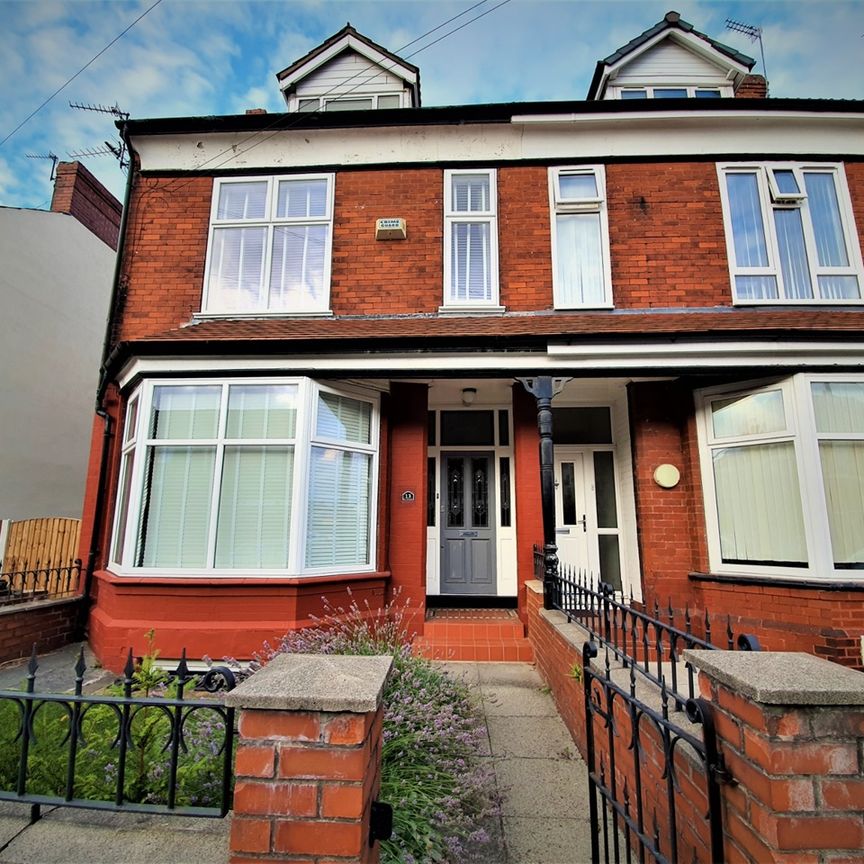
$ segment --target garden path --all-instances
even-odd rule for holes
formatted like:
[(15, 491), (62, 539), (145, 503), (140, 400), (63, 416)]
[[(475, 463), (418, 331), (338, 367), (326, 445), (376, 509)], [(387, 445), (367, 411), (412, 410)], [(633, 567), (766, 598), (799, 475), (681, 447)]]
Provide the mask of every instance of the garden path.
[(590, 860), (590, 823), (588, 815), (587, 769), (543, 682), (532, 664), (525, 663), (447, 662), (440, 664), (452, 675), (465, 681), (480, 697), (487, 733), (485, 756), (490, 759), (503, 800), (500, 820), (492, 828), (499, 842), (478, 853), (464, 864), (587, 864)]

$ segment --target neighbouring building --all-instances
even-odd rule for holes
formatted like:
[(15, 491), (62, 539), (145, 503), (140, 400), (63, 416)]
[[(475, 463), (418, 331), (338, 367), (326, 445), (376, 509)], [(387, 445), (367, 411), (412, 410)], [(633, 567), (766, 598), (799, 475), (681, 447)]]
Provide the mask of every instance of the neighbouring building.
[(117, 244), (121, 205), (84, 166), (76, 162), (59, 162), (50, 210), (0, 207), (0, 436), (0, 556), (2, 560), (4, 531), (10, 521), (44, 517), (80, 517), (87, 465), (94, 402)]
[[(672, 14), (599, 63), (586, 100), (422, 108), (418, 69), (347, 27), (278, 75), (287, 113), (139, 120), (121, 124), (133, 161), (108, 360), (99, 387), (109, 433), (97, 422), (85, 510), (83, 554), (92, 553), (90, 639), (103, 664), (116, 669), (129, 646), (139, 653), (151, 627), (163, 656), (249, 656), (263, 643), (321, 613), (323, 601), (379, 605), (397, 592), (416, 611), (415, 628), (422, 635), (426, 608), (444, 603), (502, 605), (524, 610), (526, 580), (534, 578), (533, 546), (543, 541), (537, 391), (552, 392), (556, 533), (560, 559), (598, 575), (635, 600), (726, 617), (773, 649), (803, 649), (860, 667), (864, 612), (864, 385), (861, 230), (864, 225), (864, 101), (767, 99), (765, 80), (751, 72), (754, 62)], [(520, 645), (485, 646), (486, 658), (517, 659)]]

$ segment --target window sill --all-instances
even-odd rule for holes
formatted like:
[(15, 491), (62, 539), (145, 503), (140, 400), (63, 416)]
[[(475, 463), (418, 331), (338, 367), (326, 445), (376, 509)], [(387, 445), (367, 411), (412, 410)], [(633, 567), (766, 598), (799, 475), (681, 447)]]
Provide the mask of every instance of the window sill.
[(331, 318), (335, 316), (332, 310), (309, 311), (293, 312), (282, 310), (269, 312), (260, 310), (249, 311), (235, 310), (228, 312), (199, 312), (193, 314), (193, 321), (200, 321), (216, 319), (244, 319), (267, 318), (305, 318), (314, 317)]
[(336, 574), (298, 576), (294, 575), (278, 576), (218, 576), (210, 574), (169, 576), (162, 574), (124, 574), (106, 570), (95, 572), (96, 577), (105, 582), (116, 585), (176, 586), (180, 585), (233, 587), (254, 586), (298, 586), (323, 585), (334, 583), (358, 582), (390, 579), (390, 571), (353, 572)]
[(753, 575), (733, 575), (709, 573), (692, 572), (687, 575), (691, 581), (735, 585), (762, 585), (760, 586), (831, 591), (859, 591), (864, 592), (864, 573), (856, 580), (835, 576), (818, 579), (807, 577), (796, 578), (792, 577)]
[(479, 306), (466, 305), (462, 306), (441, 306), (438, 310), (438, 314), (444, 316), (475, 315), (498, 315), (502, 314), (506, 311), (506, 307), (502, 306), (493, 306), (485, 305)]
[(615, 308), (613, 303), (609, 302), (609, 303), (585, 305), (555, 305), (553, 309), (557, 312), (589, 311), (596, 310), (611, 310)]
[(732, 304), (736, 307), (752, 307), (756, 306), (777, 307), (827, 307), (859, 306), (864, 305), (864, 299), (813, 299), (795, 300), (782, 298), (774, 299), (740, 299), (733, 297)]

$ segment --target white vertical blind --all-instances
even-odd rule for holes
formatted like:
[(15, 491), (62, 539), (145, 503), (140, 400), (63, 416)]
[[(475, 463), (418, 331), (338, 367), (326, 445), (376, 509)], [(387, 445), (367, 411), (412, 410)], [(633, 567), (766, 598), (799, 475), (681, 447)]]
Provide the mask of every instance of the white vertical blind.
[[(857, 382), (812, 382), (811, 387), (817, 432), (820, 436), (819, 451), (835, 567), (850, 569), (864, 566), (864, 384)], [(840, 436), (850, 436), (846, 441)]]
[(311, 455), (307, 519), (306, 565), (313, 568), (338, 566), (364, 565), (369, 563), (369, 527), (371, 472), (371, 456), (367, 454), (314, 446)]
[(201, 568), (207, 566), (207, 548), (216, 448), (203, 446), (161, 446), (151, 448), (148, 457), (138, 537), (137, 562), (139, 566), (151, 567)]
[(758, 182), (756, 172), (749, 173), (734, 172), (726, 174), (726, 178), (736, 264), (740, 267), (761, 267), (768, 266), (768, 256), (763, 224)]
[(810, 274), (810, 268), (805, 243), (801, 209), (774, 209), (774, 217), (780, 265), (786, 296), (795, 299), (809, 299), (813, 297), (813, 289)]
[(262, 308), (265, 304), (263, 289), (263, 276), (267, 237), (267, 229), (263, 227), (226, 227), (214, 229), (210, 253), (211, 258), (208, 289), (209, 296), (214, 304), (227, 310)]
[(774, 443), (718, 448), (712, 454), (722, 556), (725, 561), (789, 564), (807, 564), (807, 553), (800, 490), (793, 442)]

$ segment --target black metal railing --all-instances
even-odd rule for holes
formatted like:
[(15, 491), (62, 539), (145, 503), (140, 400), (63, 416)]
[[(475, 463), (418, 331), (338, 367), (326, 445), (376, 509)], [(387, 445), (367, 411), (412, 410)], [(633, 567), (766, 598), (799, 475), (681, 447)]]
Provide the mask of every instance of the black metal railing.
[[(234, 710), (213, 699), (189, 696), (189, 690), (215, 691), (234, 687), (235, 675), (229, 667), (217, 666), (198, 677), (190, 672), (184, 653), (177, 669), (166, 675), (151, 671), (152, 684), (142, 685), (141, 667), (135, 667), (131, 650), (116, 694), (84, 694), (85, 664), (83, 647), (75, 667), (74, 692), (62, 694), (35, 692), (38, 664), (35, 646), (27, 670), (25, 690), (0, 690), (0, 736), (4, 735), (0, 749), (0, 800), (32, 803), (32, 821), (38, 819), (41, 804), (105, 810), (170, 814), (205, 817), (224, 817), (231, 807), (233, 774)], [(144, 686), (144, 693), (134, 691)]]
[[(585, 642), (582, 653), (584, 700), (586, 715), (586, 757), (589, 785), (589, 815), (591, 822), (592, 864), (637, 860), (643, 864), (647, 857), (660, 864), (705, 859), (697, 850), (708, 850), (712, 864), (724, 862), (724, 842), (720, 785), (731, 781), (718, 747), (711, 704), (702, 699), (688, 699), (685, 705), (690, 728), (685, 729), (670, 718), (671, 695), (663, 684), (659, 711), (636, 698), (636, 670), (630, 666), (629, 686), (616, 684), (611, 678), (609, 648), (605, 650), (605, 669), (591, 665), (599, 653), (595, 642)], [(685, 804), (679, 774), (681, 770), (688, 778), (687, 810), (681, 815), (679, 805)], [(692, 763), (682, 769), (681, 760)], [(708, 820), (704, 829), (699, 819)]]
[[(664, 611), (655, 599), (652, 614), (635, 606), (632, 595), (628, 602), (609, 584), (601, 581), (588, 572), (559, 563), (556, 577), (551, 582), (551, 602), (548, 607), (564, 613), (569, 622), (576, 621), (589, 632), (591, 639), (605, 645), (624, 668), (632, 667), (644, 678), (668, 690), (677, 710), (683, 710), (687, 701), (695, 697), (695, 673), (692, 666), (681, 659), (686, 649), (707, 650), (760, 650), (756, 636), (734, 633), (730, 616), (726, 618), (722, 635), (716, 637), (712, 630), (712, 619), (707, 609), (697, 622), (686, 606), (678, 626), (678, 618), (670, 603)], [(535, 568), (539, 552), (542, 567), (542, 551), (535, 546)]]
[(29, 603), (38, 600), (60, 599), (75, 596), (79, 591), (79, 580), (82, 562), (77, 559), (65, 565), (50, 567), (35, 567), (27, 569), (12, 570), (0, 573), (0, 607)]

